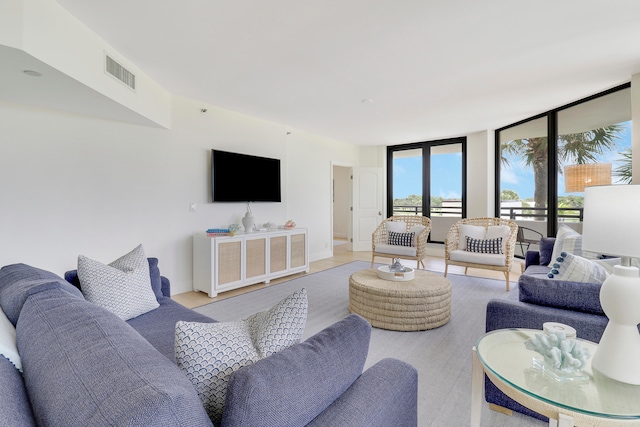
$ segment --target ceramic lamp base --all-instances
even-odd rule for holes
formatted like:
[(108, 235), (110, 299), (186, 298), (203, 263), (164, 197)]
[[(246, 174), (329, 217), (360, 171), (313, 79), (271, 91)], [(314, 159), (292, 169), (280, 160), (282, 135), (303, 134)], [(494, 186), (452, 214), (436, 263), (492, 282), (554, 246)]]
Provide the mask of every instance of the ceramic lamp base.
[(613, 274), (604, 281), (600, 293), (601, 304), (605, 313), (609, 317), (609, 322), (601, 339), (592, 361), (592, 368), (605, 376), (620, 382), (636, 385), (640, 385), (640, 334), (637, 327), (640, 322), (640, 278), (638, 268), (616, 265)]

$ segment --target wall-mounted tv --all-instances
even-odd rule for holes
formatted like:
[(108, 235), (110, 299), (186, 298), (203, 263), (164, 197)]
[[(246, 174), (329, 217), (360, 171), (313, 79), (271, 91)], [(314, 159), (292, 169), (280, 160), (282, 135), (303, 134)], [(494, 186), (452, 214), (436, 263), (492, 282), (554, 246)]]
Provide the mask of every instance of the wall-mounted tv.
[(212, 187), (212, 202), (281, 202), (281, 175), (280, 160), (276, 159), (236, 153), (212, 149), (211, 173)]

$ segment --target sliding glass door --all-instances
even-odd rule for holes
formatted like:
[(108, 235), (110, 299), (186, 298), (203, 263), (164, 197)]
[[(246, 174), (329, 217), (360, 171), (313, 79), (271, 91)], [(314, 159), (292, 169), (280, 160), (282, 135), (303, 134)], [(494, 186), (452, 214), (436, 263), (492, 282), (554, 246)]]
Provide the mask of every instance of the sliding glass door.
[(388, 161), (387, 186), (389, 190), (387, 210), (392, 215), (421, 215), (429, 217), (432, 221), (432, 229), (429, 241), (444, 242), (446, 233), (454, 222), (466, 215), (465, 191), (466, 164), (465, 157), (466, 138), (451, 139), (418, 143), (388, 147)]

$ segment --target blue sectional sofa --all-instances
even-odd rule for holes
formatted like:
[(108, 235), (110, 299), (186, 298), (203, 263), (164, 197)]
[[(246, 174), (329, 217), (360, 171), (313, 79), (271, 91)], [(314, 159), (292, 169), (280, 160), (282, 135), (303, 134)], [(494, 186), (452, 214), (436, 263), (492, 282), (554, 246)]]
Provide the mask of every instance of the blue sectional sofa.
[[(601, 283), (581, 283), (547, 278), (551, 269), (547, 267), (555, 240), (554, 238), (543, 238), (540, 243), (540, 251), (528, 251), (525, 260), (525, 270), (518, 281), (518, 300), (508, 299), (495, 299), (488, 302), (486, 312), (486, 331), (509, 328), (518, 328), (541, 329), (544, 322), (556, 322), (569, 325), (576, 329), (578, 338), (599, 342), (608, 322), (600, 304), (599, 294)], [(505, 395), (488, 380), (485, 383), (485, 398), (487, 402), (537, 418), (545, 420), (548, 419), (522, 406)]]
[[(64, 279), (50, 272), (22, 264), (9, 265), (0, 269), (0, 307), (14, 326), (22, 373), (6, 358), (0, 355), (0, 425), (15, 426), (47, 425), (52, 426), (212, 426), (211, 422), (193, 385), (176, 363), (174, 355), (175, 324), (179, 320), (195, 322), (216, 322), (171, 300), (169, 281), (160, 275), (156, 258), (149, 258), (151, 283), (159, 304), (158, 308), (127, 321), (88, 301), (73, 283), (77, 284), (77, 275), (72, 270)], [(358, 315), (351, 315), (304, 341), (234, 372), (227, 390), (222, 426), (268, 426), (337, 425), (364, 426), (417, 426), (417, 371), (400, 360), (384, 359), (362, 373), (368, 350), (371, 326)]]

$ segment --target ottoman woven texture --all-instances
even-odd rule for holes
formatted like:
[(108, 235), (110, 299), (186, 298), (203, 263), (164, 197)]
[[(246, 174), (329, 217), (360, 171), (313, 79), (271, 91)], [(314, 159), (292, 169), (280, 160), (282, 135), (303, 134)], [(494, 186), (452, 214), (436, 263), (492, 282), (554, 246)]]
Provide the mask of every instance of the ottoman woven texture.
[(349, 310), (366, 318), (374, 327), (391, 330), (402, 331), (416, 331), (437, 328), (449, 322), (451, 313), (451, 283), (443, 276), (420, 270), (416, 270), (414, 279), (409, 281), (391, 281), (380, 279), (374, 269), (360, 271), (352, 274), (349, 280)]

